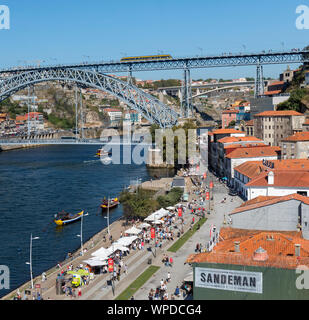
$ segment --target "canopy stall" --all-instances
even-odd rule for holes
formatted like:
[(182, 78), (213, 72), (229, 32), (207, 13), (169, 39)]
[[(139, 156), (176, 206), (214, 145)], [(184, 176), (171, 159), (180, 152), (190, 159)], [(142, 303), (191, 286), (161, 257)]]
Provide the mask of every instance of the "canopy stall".
[(109, 249), (113, 253), (119, 250), (123, 252), (128, 251), (130, 250), (125, 246), (120, 244), (114, 243), (114, 245), (113, 243)]
[(147, 223), (143, 223), (138, 226), (140, 229), (144, 229), (145, 228), (146, 229), (150, 227), (151, 225)]
[(163, 208), (161, 208), (161, 209), (151, 214), (146, 218), (143, 220), (148, 221), (153, 221), (158, 220), (165, 216), (167, 216), (169, 214), (169, 210), (167, 210)]
[(114, 242), (114, 245), (119, 244), (117, 245), (128, 246), (134, 241), (139, 238), (136, 236), (131, 236), (129, 237), (123, 237)]
[(107, 260), (101, 260), (96, 258), (92, 258), (92, 259), (85, 260), (82, 262), (85, 262), (87, 264), (91, 267), (93, 267), (104, 266), (108, 264)]
[(112, 254), (111, 250), (109, 249), (107, 249), (103, 247), (101, 247), (101, 248), (91, 254), (91, 255), (96, 257), (99, 256), (107, 256), (107, 257)]
[(133, 227), (125, 231), (126, 234), (131, 234), (136, 235), (142, 233), (142, 230), (137, 228), (134, 226)]

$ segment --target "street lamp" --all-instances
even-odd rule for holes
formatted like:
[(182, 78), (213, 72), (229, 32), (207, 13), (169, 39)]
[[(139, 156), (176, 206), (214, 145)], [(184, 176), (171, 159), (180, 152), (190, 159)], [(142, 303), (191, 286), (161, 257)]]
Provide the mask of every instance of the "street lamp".
[(109, 209), (110, 199), (108, 196), (107, 211), (107, 217), (103, 217), (107, 219), (108, 234), (110, 235), (109, 219)]
[(82, 231), (83, 227), (83, 218), (84, 216), (88, 216), (89, 215), (87, 212), (86, 214), (82, 214), (81, 219), (81, 233), (76, 236), (81, 238), (81, 250), (82, 256), (84, 255), (83, 250), (83, 239), (82, 237), (83, 233), (83, 229)]
[(26, 262), (26, 264), (30, 265), (30, 270), (31, 284), (31, 288), (32, 290), (34, 286), (33, 285), (33, 281), (32, 266), (32, 240), (36, 240), (40, 238), (38, 237), (32, 237), (32, 233), (31, 232), (30, 241), (30, 262)]

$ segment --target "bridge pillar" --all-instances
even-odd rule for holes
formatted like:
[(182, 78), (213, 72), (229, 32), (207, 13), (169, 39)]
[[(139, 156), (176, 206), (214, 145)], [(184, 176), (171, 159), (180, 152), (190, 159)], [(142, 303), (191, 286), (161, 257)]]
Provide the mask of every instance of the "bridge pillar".
[(263, 66), (258, 61), (256, 73), (255, 86), (255, 98), (257, 98), (264, 94), (264, 88), (263, 71)]
[(127, 83), (131, 85), (132, 83), (132, 66), (130, 63), (129, 67), (127, 81)]
[(190, 75), (190, 70), (187, 65), (184, 70), (184, 79), (182, 87), (181, 107), (182, 116), (186, 118), (190, 118), (193, 114), (192, 105), (191, 106), (192, 98), (191, 78)]

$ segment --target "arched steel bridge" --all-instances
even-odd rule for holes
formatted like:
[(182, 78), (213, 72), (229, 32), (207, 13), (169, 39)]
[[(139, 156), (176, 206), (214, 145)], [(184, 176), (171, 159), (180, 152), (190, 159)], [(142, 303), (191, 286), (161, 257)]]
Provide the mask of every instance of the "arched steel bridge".
[(129, 83), (120, 80), (91, 70), (84, 70), (65, 68), (59, 68), (55, 69), (40, 69), (16, 74), (11, 77), (3, 79), (0, 83), (0, 102), (4, 100), (16, 92), (30, 85), (41, 82), (60, 80), (61, 81), (70, 81), (101, 90), (109, 93), (121, 100), (134, 110), (139, 112), (148, 120), (152, 123), (156, 123), (162, 128), (166, 128), (171, 127), (177, 123), (179, 116), (177, 112), (171, 109), (153, 96), (143, 91)]

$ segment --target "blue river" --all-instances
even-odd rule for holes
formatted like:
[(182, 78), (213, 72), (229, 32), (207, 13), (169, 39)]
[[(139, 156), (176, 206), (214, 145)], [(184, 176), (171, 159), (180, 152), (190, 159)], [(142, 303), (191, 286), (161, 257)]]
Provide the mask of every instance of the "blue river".
[[(143, 181), (148, 180), (150, 176), (145, 165), (125, 165), (119, 164), (103, 165), (99, 159), (94, 156), (98, 146), (48, 146), (4, 152), (0, 152), (0, 242), (1, 246), (0, 255), (0, 265), (8, 265), (10, 272), (10, 290), (0, 289), (0, 298), (30, 279), (29, 265), (25, 263), (29, 261), (30, 241), (31, 232), (39, 240), (33, 240), (33, 249), (32, 260), (34, 277), (64, 260), (68, 252), (72, 252), (80, 248), (80, 238), (76, 235), (80, 234), (80, 223), (76, 223), (60, 228), (54, 224), (53, 218), (56, 213), (62, 210), (74, 213), (84, 210), (90, 214), (83, 221), (83, 240), (87, 240), (107, 226), (107, 219), (102, 216), (99, 207), (102, 198), (118, 196), (121, 191), (130, 184), (131, 180), (141, 179)], [(120, 206), (111, 212), (110, 222), (122, 217), (122, 208)]]

